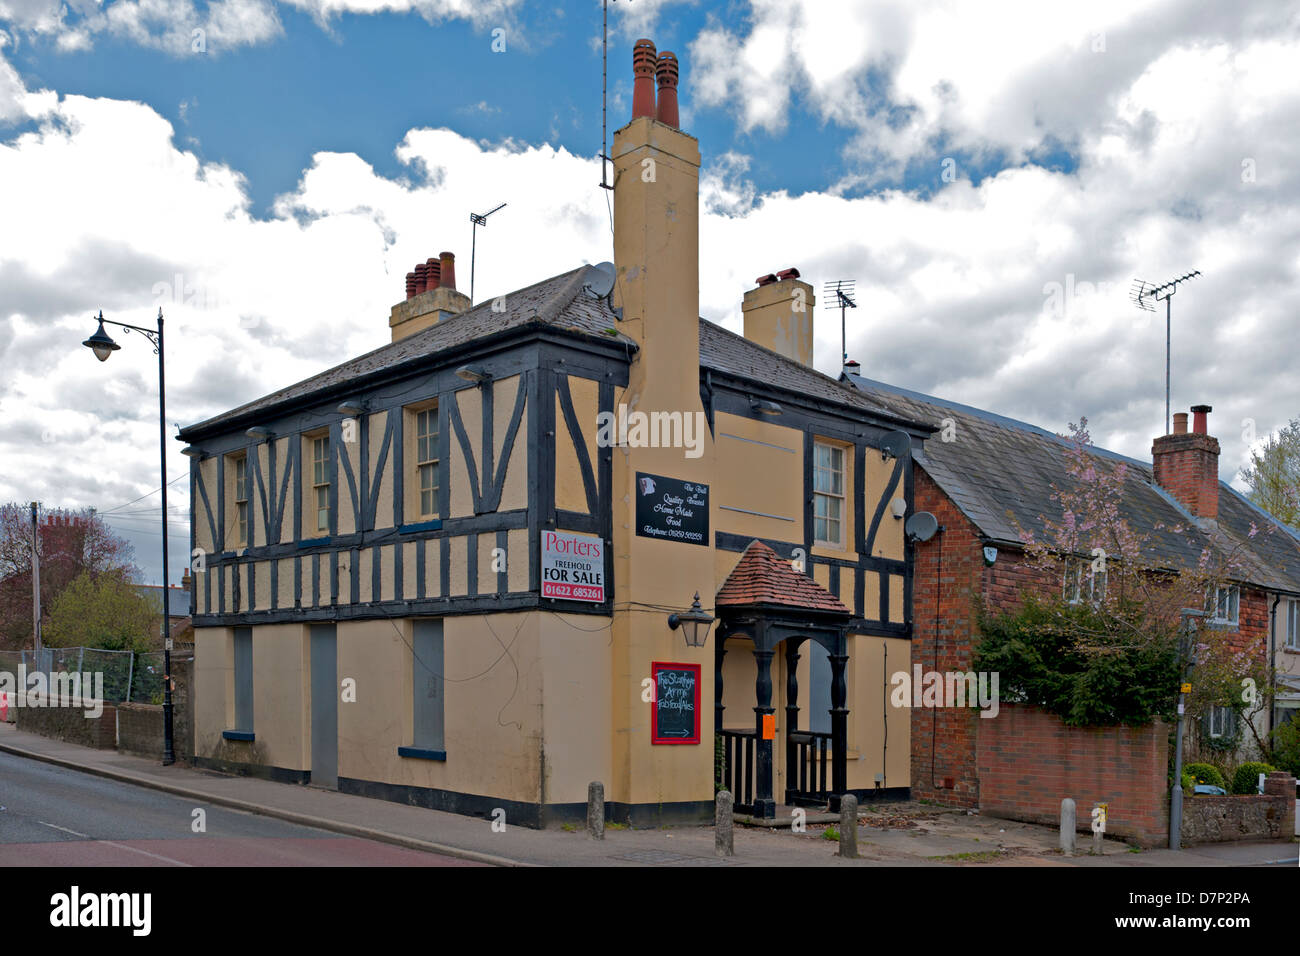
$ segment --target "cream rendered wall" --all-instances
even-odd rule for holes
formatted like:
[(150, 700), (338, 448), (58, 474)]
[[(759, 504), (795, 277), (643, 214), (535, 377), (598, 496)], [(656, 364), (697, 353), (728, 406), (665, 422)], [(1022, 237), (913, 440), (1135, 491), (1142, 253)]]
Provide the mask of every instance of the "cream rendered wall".
[(514, 441), (510, 448), (505, 448), (504, 443), (521, 384), (521, 376), (513, 376), (494, 382), (494, 462), (498, 468), (505, 457), (509, 456), (499, 511), (505, 511), (527, 507), (528, 458), (527, 453), (527, 425), (529, 411), (525, 405)]
[[(466, 517), (474, 514), (471, 478), (469, 466), (453, 427), (449, 424), (449, 434), (444, 443), (449, 461), (447, 478), (450, 482), (449, 497), (449, 517)], [(475, 465), (481, 468), (481, 457), (479, 453), (482, 431), (482, 403), (478, 387), (457, 390), (446, 400), (455, 402), (472, 449), (475, 449)]]
[(287, 437), (275, 440), (277, 472), (274, 494), (278, 496), (284, 477), (288, 474), (288, 482), (285, 486), (285, 497), (280, 527), (279, 541), (286, 543), (293, 541), (294, 517), (299, 504), (294, 493), (293, 464), (290, 457), (294, 439)]
[(545, 763), (544, 798), (546, 803), (586, 803), (588, 782), (610, 780), (612, 772), (613, 718), (607, 686), (613, 657), (609, 626), (598, 628), (601, 619), (583, 615), (541, 614), (542, 721)]
[[(208, 503), (211, 507), (212, 527), (217, 526), (218, 504), (220, 491), (217, 480), (217, 459), (213, 456), (198, 462), (198, 479), (207, 495)], [(196, 492), (193, 511), (193, 519), (196, 547), (210, 554), (217, 550), (217, 544), (213, 539), (206, 512), (203, 507), (203, 496)]]
[(194, 704), (194, 725), (195, 751), (198, 756), (216, 756), (223, 744), (222, 731), (232, 727), (234, 718), (233, 629), (220, 627), (197, 627), (195, 631), (195, 641), (192, 697)]
[[(541, 757), (543, 750), (543, 668), (539, 658), (540, 616), (534, 613), (447, 617), (444, 623), (445, 715), (446, 762), (400, 757), (396, 748), (412, 743), (411, 620), (339, 622), (337, 629), (338, 676), (356, 679), (356, 703), (339, 702), (339, 776), (537, 803), (541, 793)], [(505, 654), (493, 631), (509, 649)]]
[[(717, 464), (711, 485), (713, 504), (712, 527), (718, 530), (759, 538), (803, 541), (803, 433), (799, 430), (718, 412), (715, 418)], [(764, 517), (743, 512), (758, 512), (779, 517)]]
[[(395, 443), (403, 439), (404, 431), (399, 417), (382, 467), (377, 476), (378, 494), (374, 528), (378, 529), (394, 527), (394, 489), (393, 468), (396, 455)], [(375, 477), (373, 473), (379, 461), (379, 456), (390, 414), (401, 416), (401, 409), (391, 412), (385, 411), (369, 415), (369, 466), (372, 471), (372, 482)]]
[(258, 749), (268, 765), (296, 770), (310, 770), (309, 680), (310, 676), (308, 629), (305, 624), (256, 625), (252, 630), (254, 672), (253, 691), (253, 725)]
[[(353, 479), (357, 486), (358, 501), (360, 505), (361, 445), (361, 430), (358, 422), (358, 427), (340, 431), (340, 438), (336, 452), (338, 456), (334, 477), (337, 488), (337, 505), (336, 525), (338, 534), (351, 534), (357, 530), (357, 514), (352, 504), (352, 486), (348, 480), (342, 460), (345, 456), (350, 465)], [(307, 441), (304, 463), (304, 491), (310, 502), (312, 470), (310, 441)], [(304, 526), (314, 527), (314, 505), (309, 512), (313, 517)], [(345, 439), (351, 437), (351, 442)]]

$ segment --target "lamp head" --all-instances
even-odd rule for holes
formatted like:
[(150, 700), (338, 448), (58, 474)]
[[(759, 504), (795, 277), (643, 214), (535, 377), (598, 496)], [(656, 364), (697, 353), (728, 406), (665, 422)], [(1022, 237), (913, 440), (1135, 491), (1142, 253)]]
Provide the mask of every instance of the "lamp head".
[(86, 347), (91, 348), (99, 361), (106, 361), (113, 351), (117, 350), (121, 347), (105, 332), (102, 311), (98, 314), (98, 329), (94, 334), (82, 343)]

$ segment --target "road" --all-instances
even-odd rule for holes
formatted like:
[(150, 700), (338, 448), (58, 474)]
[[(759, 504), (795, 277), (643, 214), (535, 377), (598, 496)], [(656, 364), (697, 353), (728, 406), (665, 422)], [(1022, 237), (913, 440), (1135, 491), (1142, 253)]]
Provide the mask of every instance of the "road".
[[(24, 866), (470, 866), (478, 864), (447, 856), (337, 834), (262, 816), (199, 803), (188, 799), (0, 752), (0, 867)], [(194, 830), (198, 809), (203, 810), (203, 832)]]

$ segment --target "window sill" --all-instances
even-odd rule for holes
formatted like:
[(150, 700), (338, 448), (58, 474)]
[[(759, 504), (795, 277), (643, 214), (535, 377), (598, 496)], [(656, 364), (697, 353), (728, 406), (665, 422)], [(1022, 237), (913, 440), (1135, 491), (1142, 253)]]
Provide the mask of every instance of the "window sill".
[(399, 757), (437, 761), (446, 761), (446, 754), (445, 750), (431, 750), (413, 747), (403, 746), (398, 746), (398, 753)]
[(227, 740), (240, 741), (247, 741), (251, 742), (255, 740), (255, 733), (250, 731), (228, 730), (224, 730), (222, 733), (223, 738)]

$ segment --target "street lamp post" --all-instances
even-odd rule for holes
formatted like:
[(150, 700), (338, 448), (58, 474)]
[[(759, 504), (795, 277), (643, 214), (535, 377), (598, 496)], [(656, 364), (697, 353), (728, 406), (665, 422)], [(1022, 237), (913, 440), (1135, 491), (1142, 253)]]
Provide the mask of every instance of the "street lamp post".
[(163, 766), (174, 764), (173, 731), (173, 709), (170, 654), (171, 642), (169, 604), (168, 531), (165, 406), (164, 320), (161, 307), (158, 313), (156, 330), (104, 319), (101, 310), (97, 318), (99, 323), (97, 331), (81, 344), (92, 349), (99, 361), (106, 361), (112, 353), (120, 348), (104, 330), (104, 322), (143, 334), (153, 345), (159, 360), (159, 419), (161, 486), (163, 587), (162, 600), (164, 655), (164, 743)]

